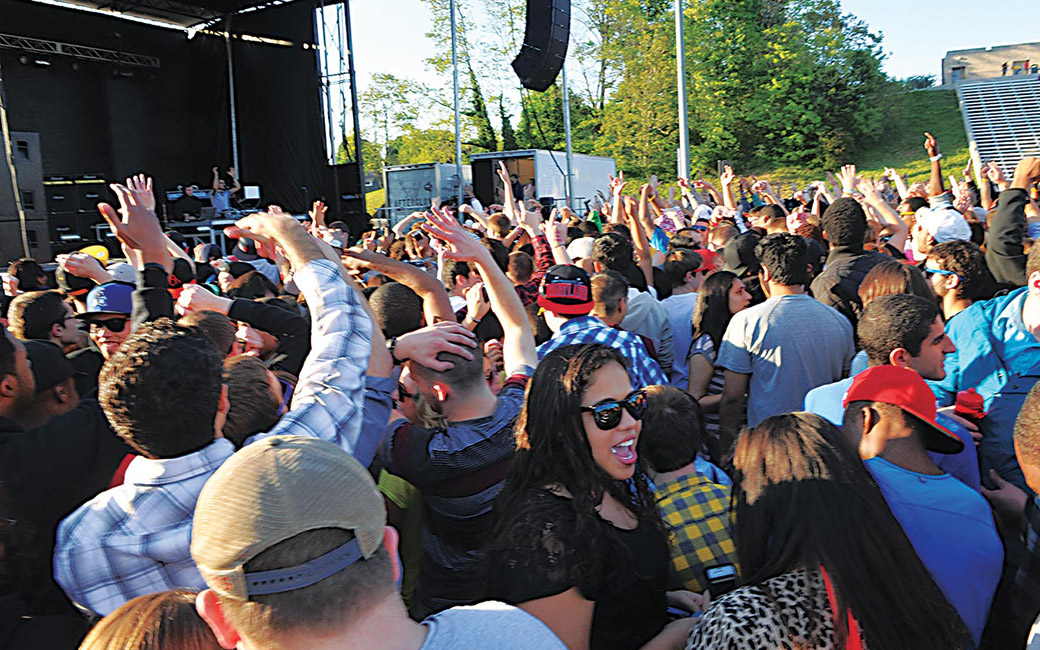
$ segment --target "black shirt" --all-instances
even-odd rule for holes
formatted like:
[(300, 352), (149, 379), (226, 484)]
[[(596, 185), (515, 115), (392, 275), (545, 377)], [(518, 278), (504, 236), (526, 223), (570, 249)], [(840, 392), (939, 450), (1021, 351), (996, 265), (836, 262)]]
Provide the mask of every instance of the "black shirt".
[(670, 556), (665, 534), (651, 522), (641, 520), (635, 529), (625, 531), (598, 517), (598, 530), (586, 530), (580, 527), (572, 500), (542, 489), (530, 489), (527, 495), (530, 507), (521, 507), (520, 517), (529, 516), (530, 521), (523, 528), (530, 536), (518, 534), (513, 548), (490, 557), (489, 588), (491, 597), (514, 604), (557, 595), (577, 586), (584, 598), (595, 602), (590, 643), (590, 650), (635, 650), (653, 638), (667, 623), (666, 593)]

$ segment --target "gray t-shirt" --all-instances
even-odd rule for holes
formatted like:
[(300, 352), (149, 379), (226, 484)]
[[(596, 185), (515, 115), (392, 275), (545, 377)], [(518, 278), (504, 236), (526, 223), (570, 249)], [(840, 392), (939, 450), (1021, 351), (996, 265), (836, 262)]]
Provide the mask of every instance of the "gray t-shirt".
[(496, 601), (488, 601), (475, 605), (449, 608), (422, 621), (428, 629), (428, 636), (419, 650), (568, 650), (561, 640), (539, 619), (516, 607)]
[(811, 389), (837, 381), (848, 375), (851, 360), (855, 352), (851, 324), (840, 312), (815, 300), (811, 296), (803, 294), (778, 296), (735, 314), (726, 330), (715, 365), (737, 373), (750, 374), (747, 419), (749, 426), (755, 426), (766, 418), (777, 414), (801, 410), (806, 395)]

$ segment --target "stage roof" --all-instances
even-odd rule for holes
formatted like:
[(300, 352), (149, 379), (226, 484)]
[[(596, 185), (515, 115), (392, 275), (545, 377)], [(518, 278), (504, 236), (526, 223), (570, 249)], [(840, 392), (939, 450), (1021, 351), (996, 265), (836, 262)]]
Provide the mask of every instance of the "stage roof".
[(255, 11), (290, 3), (296, 0), (84, 0), (32, 0), (40, 3), (105, 13), (117, 18), (136, 19), (161, 23), (173, 28), (187, 28), (208, 26), (228, 15)]

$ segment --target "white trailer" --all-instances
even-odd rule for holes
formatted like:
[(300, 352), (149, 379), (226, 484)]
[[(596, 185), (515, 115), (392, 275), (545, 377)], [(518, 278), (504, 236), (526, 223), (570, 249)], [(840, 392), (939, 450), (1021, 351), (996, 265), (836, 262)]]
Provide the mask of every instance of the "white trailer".
[[(517, 174), (520, 184), (535, 183), (535, 198), (546, 204), (565, 206), (567, 197), (565, 176), (567, 168), (566, 153), (544, 150), (522, 150), (517, 151), (479, 153), (470, 155), (474, 193), (485, 206), (501, 202), (501, 183), (497, 175), (498, 160), (504, 162), (509, 173)], [(597, 189), (609, 197), (609, 176), (616, 175), (616, 164), (614, 158), (573, 153), (571, 207), (580, 213), (584, 211), (586, 202), (595, 202)]]
[[(459, 182), (456, 165), (448, 163), (422, 163), (416, 164), (389, 166), (384, 169), (383, 186), (386, 191), (386, 201), (376, 217), (388, 219), (392, 226), (413, 212), (428, 210), (433, 199), (448, 200), (457, 195)], [(470, 184), (472, 179), (470, 165), (463, 165), (463, 184)]]

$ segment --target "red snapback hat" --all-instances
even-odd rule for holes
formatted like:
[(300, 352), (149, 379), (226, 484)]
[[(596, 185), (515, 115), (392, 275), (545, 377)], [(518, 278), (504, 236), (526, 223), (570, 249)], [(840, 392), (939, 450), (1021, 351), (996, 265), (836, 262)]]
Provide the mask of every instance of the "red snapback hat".
[(935, 396), (918, 373), (906, 368), (890, 365), (870, 367), (856, 376), (843, 398), (843, 406), (847, 407), (851, 402), (868, 401), (890, 404), (898, 407), (917, 418), (927, 425), (924, 442), (928, 450), (946, 454), (956, 454), (964, 449), (964, 441), (936, 422), (937, 409)]

